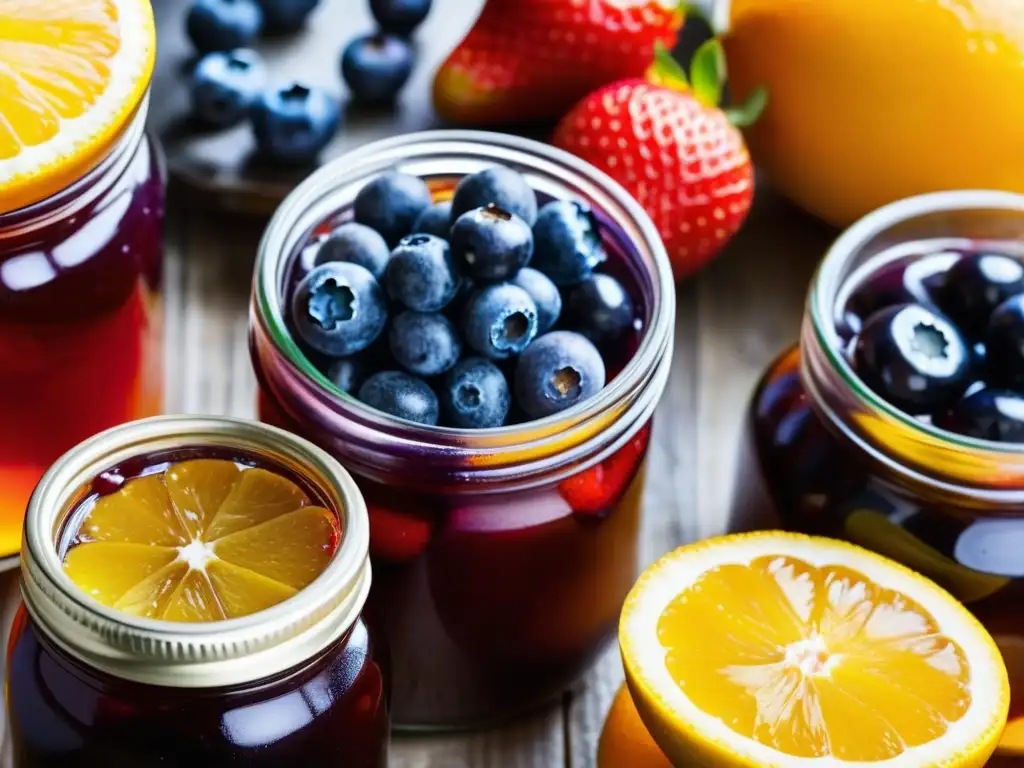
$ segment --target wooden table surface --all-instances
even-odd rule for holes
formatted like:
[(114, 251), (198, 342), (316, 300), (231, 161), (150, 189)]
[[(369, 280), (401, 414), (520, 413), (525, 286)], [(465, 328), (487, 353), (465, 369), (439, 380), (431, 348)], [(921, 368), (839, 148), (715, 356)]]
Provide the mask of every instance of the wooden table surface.
[[(835, 234), (762, 187), (748, 224), (727, 251), (701, 275), (678, 286), (676, 345), (671, 376), (656, 422), (645, 498), (642, 560), (646, 564), (677, 545), (722, 532), (732, 490), (740, 422), (754, 383), (772, 357), (796, 338), (805, 293), (813, 268)], [(167, 411), (253, 416), (255, 388), (247, 343), (247, 308), (254, 254), (265, 221), (206, 210), (183, 190), (171, 188), (165, 294), (167, 313)], [(392, 768), (585, 768), (594, 765), (597, 740), (607, 708), (623, 677), (618, 655), (612, 648), (575, 691), (567, 691), (558, 706), (500, 729), (466, 735), (394, 737), (391, 762)], [(0, 578), (0, 620), (6, 628), (18, 597), (15, 574)]]

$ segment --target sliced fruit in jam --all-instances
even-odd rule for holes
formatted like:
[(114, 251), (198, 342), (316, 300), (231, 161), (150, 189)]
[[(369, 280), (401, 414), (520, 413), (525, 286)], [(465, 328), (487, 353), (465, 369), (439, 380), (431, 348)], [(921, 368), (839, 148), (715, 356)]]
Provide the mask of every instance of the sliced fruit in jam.
[(187, 622), (214, 621), (248, 615), (290, 598), (323, 572), (336, 551), (340, 537), (339, 521), (331, 511), (311, 504), (305, 492), (291, 480), (264, 469), (243, 467), (225, 459), (200, 459), (173, 464), (163, 472), (132, 479), (117, 491), (98, 499), (81, 526), (76, 543), (69, 549), (63, 566), (71, 580), (99, 602), (126, 613), (142, 617)]
[(621, 449), (604, 461), (563, 481), (559, 486), (559, 492), (576, 513), (596, 515), (606, 513), (621, 496), (635, 475), (648, 445), (651, 428), (649, 422)]
[(374, 558), (391, 563), (403, 563), (413, 560), (425, 551), (433, 535), (435, 518), (430, 509), (420, 508), (427, 503), (423, 497), (412, 493), (401, 493), (376, 485), (361, 486), (367, 501), (370, 530), (370, 553)]

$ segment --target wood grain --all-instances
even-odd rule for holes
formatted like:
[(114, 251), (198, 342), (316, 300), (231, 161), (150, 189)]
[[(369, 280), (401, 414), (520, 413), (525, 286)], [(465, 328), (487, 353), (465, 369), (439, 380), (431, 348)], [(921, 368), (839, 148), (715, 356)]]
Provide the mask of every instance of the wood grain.
[[(647, 564), (674, 546), (723, 531), (731, 492), (737, 434), (751, 388), (769, 360), (796, 336), (805, 291), (812, 269), (833, 234), (766, 191), (761, 194), (747, 227), (728, 251), (702, 275), (679, 286), (675, 352), (669, 384), (656, 420), (646, 491), (642, 561)], [(253, 416), (256, 383), (250, 369), (247, 341), (247, 314), (254, 255), (264, 220), (212, 211), (180, 187), (173, 188), (169, 219), (165, 281), (167, 316), (167, 411)], [(565, 693), (561, 705), (493, 731), (432, 737), (395, 736), (391, 764), (395, 768), (592, 768), (604, 714), (623, 677), (617, 651), (611, 647), (577, 690)], [(1, 619), (7, 627), (17, 601), (15, 578), (0, 578)]]

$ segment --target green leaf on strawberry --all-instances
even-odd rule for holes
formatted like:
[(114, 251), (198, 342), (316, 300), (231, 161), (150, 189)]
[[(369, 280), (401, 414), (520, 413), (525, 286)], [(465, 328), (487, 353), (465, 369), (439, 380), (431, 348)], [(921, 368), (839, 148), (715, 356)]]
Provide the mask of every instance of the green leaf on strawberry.
[(724, 110), (727, 117), (732, 124), (740, 128), (749, 127), (757, 121), (767, 105), (768, 97), (767, 88), (759, 87), (753, 91), (744, 104)]
[(695, 52), (691, 61), (690, 80), (694, 94), (699, 101), (707, 106), (714, 107), (718, 106), (721, 101), (724, 83), (727, 77), (724, 51), (719, 40), (712, 38), (703, 43)]

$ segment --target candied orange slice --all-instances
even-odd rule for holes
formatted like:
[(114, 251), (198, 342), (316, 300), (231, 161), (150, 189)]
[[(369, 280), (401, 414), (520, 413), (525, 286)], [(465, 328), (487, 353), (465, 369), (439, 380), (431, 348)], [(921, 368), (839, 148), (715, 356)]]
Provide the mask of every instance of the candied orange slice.
[(670, 553), (642, 576), (627, 599), (620, 624), (620, 646), (633, 699), (651, 735), (673, 765), (762, 766), (886, 765), (895, 768), (934, 766), (983, 766), (994, 750), (1007, 717), (1009, 692), (1006, 669), (992, 638), (961, 604), (933, 583), (892, 561), (846, 543), (776, 532), (713, 539)]
[(96, 165), (106, 156), (135, 114), (149, 84), (155, 56), (155, 34), (150, 0), (0, 0), (0, 213), (37, 202), (69, 186)]
[(244, 468), (224, 459), (202, 459), (176, 463), (161, 473), (132, 479), (116, 492), (98, 499), (81, 525), (76, 544), (69, 549), (63, 567), (71, 580), (97, 601), (134, 616), (185, 622), (206, 622), (238, 617), (268, 608), (292, 596), (320, 575), (333, 557), (341, 537), (336, 516), (327, 509), (311, 505), (308, 497), (292, 480), (260, 468)]

